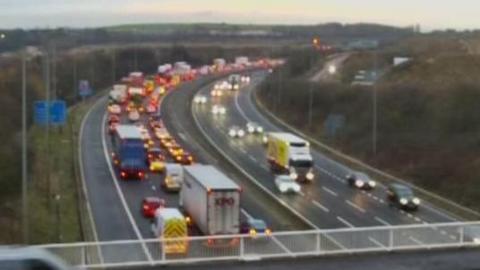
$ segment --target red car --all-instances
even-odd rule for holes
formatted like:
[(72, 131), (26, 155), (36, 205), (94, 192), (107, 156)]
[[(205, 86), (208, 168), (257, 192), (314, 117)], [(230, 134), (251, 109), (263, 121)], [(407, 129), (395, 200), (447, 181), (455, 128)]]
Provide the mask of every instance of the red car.
[(147, 218), (152, 218), (155, 216), (155, 212), (158, 208), (163, 207), (165, 207), (165, 202), (164, 200), (157, 197), (145, 197), (142, 201), (142, 209), (143, 215)]

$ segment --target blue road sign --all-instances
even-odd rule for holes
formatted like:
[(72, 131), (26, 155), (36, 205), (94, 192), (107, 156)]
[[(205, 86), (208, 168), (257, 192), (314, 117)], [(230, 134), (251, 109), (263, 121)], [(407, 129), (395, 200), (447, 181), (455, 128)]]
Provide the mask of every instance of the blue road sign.
[(79, 83), (79, 95), (82, 97), (86, 97), (92, 94), (92, 90), (89, 84), (88, 80), (80, 80)]
[(38, 101), (34, 102), (34, 120), (35, 124), (40, 125), (45, 125), (47, 124), (48, 114), (48, 105), (46, 101)]
[(47, 122), (54, 125), (61, 125), (65, 124), (67, 116), (67, 110), (65, 101), (61, 100), (50, 101), (49, 107), (47, 101), (38, 101), (34, 102), (34, 120), (35, 124), (43, 126), (47, 125)]
[(56, 125), (61, 125), (65, 124), (67, 115), (66, 105), (65, 101), (61, 100), (55, 100), (50, 103), (50, 123)]

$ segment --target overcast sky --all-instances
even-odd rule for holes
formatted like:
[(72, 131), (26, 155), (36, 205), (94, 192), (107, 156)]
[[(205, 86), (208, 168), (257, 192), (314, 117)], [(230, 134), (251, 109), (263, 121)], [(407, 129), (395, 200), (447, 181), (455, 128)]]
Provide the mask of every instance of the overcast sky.
[(310, 24), (336, 21), (344, 23), (365, 22), (381, 23), (402, 26), (418, 23), (422, 26), (422, 30), (443, 29), (447, 28), (464, 29), (480, 28), (480, 1), (476, 0), (335, 0), (198, 0), (40, 0), (0, 0), (0, 28), (36, 28), (66, 26), (81, 27), (86, 27), (133, 23), (194, 22), (260, 23), (265, 24)]

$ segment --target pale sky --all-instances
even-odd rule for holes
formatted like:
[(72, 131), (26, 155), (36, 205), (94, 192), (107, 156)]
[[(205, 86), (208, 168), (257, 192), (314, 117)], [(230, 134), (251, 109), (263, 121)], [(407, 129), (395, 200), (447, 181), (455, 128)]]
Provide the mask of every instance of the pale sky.
[(38, 28), (63, 26), (74, 27), (88, 27), (135, 23), (194, 22), (256, 23), (263, 24), (312, 24), (330, 22), (352, 23), (361, 22), (379, 23), (400, 26), (406, 26), (419, 23), (424, 30), (452, 28), (461, 30), (480, 28), (480, 1), (475, 0), (328, 0), (192, 0), (34, 0), (0, 0), (0, 28)]

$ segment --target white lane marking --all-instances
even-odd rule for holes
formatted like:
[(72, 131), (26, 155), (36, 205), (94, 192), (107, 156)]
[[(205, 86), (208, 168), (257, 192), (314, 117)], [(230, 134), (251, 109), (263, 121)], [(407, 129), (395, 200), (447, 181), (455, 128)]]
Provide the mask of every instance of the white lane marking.
[(383, 204), (386, 202), (382, 199), (379, 199), (379, 202)]
[(345, 200), (346, 203), (352, 207), (363, 213), (367, 212), (366, 211), (366, 210), (354, 203), (348, 200)]
[(234, 98), (234, 102), (237, 109), (241, 115), (247, 122), (251, 122), (250, 117), (249, 119), (243, 110), (240, 106), (238, 100), (239, 96), (239, 92), (238, 90), (235, 94)]
[(239, 147), (239, 151), (245, 154), (247, 154), (246, 150), (242, 148)]
[(447, 232), (443, 230), (442, 230), (439, 232), (443, 235), (447, 235)]
[(413, 215), (411, 213), (407, 213), (407, 215), (408, 217), (413, 219)]
[[(85, 179), (83, 159), (82, 160), (83, 153), (82, 148), (83, 132), (85, 125), (86, 121), (93, 110), (95, 106), (99, 106), (96, 104), (101, 104), (101, 98), (95, 104), (91, 106), (87, 113), (83, 118), (81, 124), (79, 132), (78, 145), (78, 157), (80, 169), (80, 176), (82, 183), (82, 191), (84, 194), (86, 202), (86, 206), (89, 217), (91, 221), (90, 223), (95, 241), (97, 242), (99, 241), (98, 234), (96, 228), (89, 197), (88, 192), (88, 188)], [(99, 246), (98, 245), (97, 250), (98, 254), (100, 263), (103, 264), (104, 260), (103, 255)], [(102, 133), (104, 129), (102, 122)]]
[(415, 216), (414, 218), (416, 220), (414, 221), (421, 222), (421, 219), (420, 218)]
[(154, 190), (155, 192), (156, 188), (155, 185), (152, 185), (152, 190)]
[[(457, 221), (456, 219), (447, 214), (442, 212), (431, 206), (427, 203), (424, 203), (422, 206), (427, 209), (436, 213), (441, 216), (442, 216), (447, 219), (451, 221)], [(441, 197), (442, 199), (444, 198), (442, 197)]]
[(183, 139), (181, 140), (187, 141), (187, 139), (185, 135), (183, 133), (179, 132), (178, 135)]
[(384, 220), (379, 217), (375, 216), (375, 217), (374, 219), (382, 224), (387, 226), (391, 226), (391, 224)]
[(368, 237), (369, 240), (373, 243), (380, 247), (385, 248), (387, 247), (381, 243), (374, 238), (372, 237)]
[(126, 201), (123, 193), (118, 183), (118, 180), (115, 174), (113, 167), (111, 163), (110, 156), (107, 150), (107, 146), (105, 138), (105, 132), (104, 128), (106, 124), (106, 119), (107, 115), (105, 112), (102, 122), (102, 129), (101, 136), (104, 153), (108, 167), (112, 177), (111, 178), (115, 186), (120, 199), (128, 218), (135, 233), (138, 239), (141, 240), (141, 244), (147, 258), (151, 264), (153, 264), (153, 260), (152, 256), (149, 251), (137, 225), (130, 210)]
[(282, 243), (274, 236), (272, 235), (271, 237), (277, 245), (281, 247), (287, 254), (291, 254), (292, 252)]
[(349, 222), (345, 220), (345, 219), (339, 216), (337, 216), (337, 219), (344, 224), (351, 228), (354, 228), (355, 226)]
[(335, 192), (331, 190), (326, 187), (322, 187), (323, 190), (332, 195), (336, 197), (337, 196), (339, 195)]
[(318, 201), (312, 200), (311, 202), (317, 207), (324, 211), (325, 212), (327, 212), (327, 214), (330, 210), (326, 207), (319, 203)]
[(300, 191), (297, 193), (303, 197), (305, 197), (305, 194), (301, 191)]
[(255, 162), (257, 162), (257, 161), (254, 157), (249, 155), (249, 157), (248, 155), (249, 159)]
[(419, 245), (423, 246), (424, 244), (424, 243), (412, 236), (410, 236), (409, 239)]
[(253, 219), (253, 215), (252, 217), (244, 208), (239, 209), (242, 211), (240, 212), (248, 218), (246, 219)]

